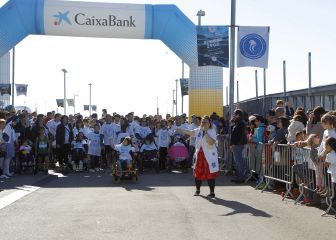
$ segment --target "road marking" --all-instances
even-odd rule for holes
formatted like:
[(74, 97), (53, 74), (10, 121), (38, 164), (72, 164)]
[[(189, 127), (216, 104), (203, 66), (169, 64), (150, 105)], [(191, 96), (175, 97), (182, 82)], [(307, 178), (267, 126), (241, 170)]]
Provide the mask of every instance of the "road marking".
[(40, 189), (40, 187), (25, 185), (21, 187), (20, 187), (14, 192), (8, 195), (1, 198), (0, 201), (0, 210), (26, 196), (26, 195), (30, 194), (39, 189)]

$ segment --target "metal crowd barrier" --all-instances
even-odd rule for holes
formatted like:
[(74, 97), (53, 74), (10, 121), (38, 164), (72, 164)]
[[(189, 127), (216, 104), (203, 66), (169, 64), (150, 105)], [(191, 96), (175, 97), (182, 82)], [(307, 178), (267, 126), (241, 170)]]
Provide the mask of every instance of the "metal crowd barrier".
[(262, 159), (263, 166), (264, 172), (264, 176), (266, 183), (265, 187), (262, 190), (263, 193), (272, 181), (276, 181), (281, 182), (286, 184), (286, 191), (282, 199), (283, 200), (289, 196), (294, 197), (291, 191), (293, 184), (293, 173), (292, 169), (293, 161), (291, 160), (293, 155), (292, 150), (288, 145), (284, 144), (280, 144), (276, 145), (266, 143), (268, 144), (264, 144), (264, 149)]
[(263, 177), (264, 173), (262, 163), (262, 157), (264, 149), (264, 145), (260, 143), (257, 144), (253, 143), (248, 143), (247, 148), (247, 158), (246, 165), (248, 173), (248, 177), (246, 178), (245, 182), (247, 182), (252, 178), (256, 180), (258, 180), (255, 176), (257, 174), (262, 177), (259, 177), (259, 182), (255, 188), (256, 190), (263, 182)]
[(218, 135), (217, 137), (218, 145), (218, 149), (219, 167), (220, 171), (231, 170), (233, 163), (233, 159), (232, 154), (230, 150), (230, 135)]
[(328, 206), (327, 210), (320, 216), (324, 216), (328, 214), (332, 211), (332, 212), (336, 213), (336, 209), (333, 206), (333, 200), (335, 197), (335, 189), (333, 185), (333, 183), (331, 177), (331, 173), (328, 172), (325, 176), (324, 180), (325, 188), (327, 189), (326, 198), (326, 205)]
[(315, 172), (317, 167), (317, 163), (313, 163), (315, 162), (311, 159), (311, 149), (307, 148), (302, 148), (294, 147), (293, 150), (294, 160), (293, 171), (295, 178), (295, 180), (299, 187), (299, 191), (300, 193), (298, 197), (296, 198), (295, 203), (296, 204), (304, 195), (305, 190), (313, 192), (317, 191), (316, 190), (316, 179)]

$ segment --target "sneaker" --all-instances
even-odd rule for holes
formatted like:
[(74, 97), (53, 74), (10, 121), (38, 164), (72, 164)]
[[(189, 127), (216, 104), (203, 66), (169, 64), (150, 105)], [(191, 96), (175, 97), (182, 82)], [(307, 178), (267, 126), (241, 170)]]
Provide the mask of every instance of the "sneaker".
[(89, 169), (89, 172), (94, 173), (95, 171), (95, 169)]
[(199, 196), (200, 195), (200, 191), (195, 191), (194, 196)]
[(97, 168), (93, 169), (97, 172), (99, 171), (99, 168)]
[(14, 175), (14, 173), (9, 173), (5, 175), (8, 177), (13, 177)]
[(11, 178), (6, 175), (4, 174), (0, 176), (1, 179), (8, 179)]
[(215, 193), (209, 193), (211, 194), (207, 195), (207, 198), (214, 199), (215, 197)]

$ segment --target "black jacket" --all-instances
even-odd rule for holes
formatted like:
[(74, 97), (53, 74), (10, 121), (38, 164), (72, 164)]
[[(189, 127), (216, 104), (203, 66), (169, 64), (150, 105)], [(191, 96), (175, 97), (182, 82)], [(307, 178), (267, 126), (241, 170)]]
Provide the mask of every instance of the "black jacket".
[[(64, 125), (63, 124), (59, 124), (57, 127), (56, 132), (56, 144), (61, 146), (65, 144), (65, 131), (67, 131)], [(68, 127), (70, 131), (69, 134), (69, 144), (70, 142), (70, 145), (73, 140), (73, 130), (70, 124), (69, 123)]]
[(231, 134), (231, 145), (242, 145), (247, 144), (247, 136), (246, 125), (243, 121), (239, 119), (236, 123), (235, 126), (233, 126)]

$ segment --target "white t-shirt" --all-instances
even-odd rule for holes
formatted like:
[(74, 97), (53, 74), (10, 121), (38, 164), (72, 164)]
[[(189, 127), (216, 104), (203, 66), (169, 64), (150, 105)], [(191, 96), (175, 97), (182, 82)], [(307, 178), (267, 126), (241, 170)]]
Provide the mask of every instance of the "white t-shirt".
[(100, 138), (100, 134), (98, 133), (91, 132), (90, 134), (89, 132), (88, 138), (89, 142), (88, 147), (88, 154), (90, 155), (97, 156), (101, 156), (101, 147)]
[(323, 155), (323, 153), (325, 149), (325, 143), (328, 138), (336, 138), (336, 133), (335, 129), (326, 129), (325, 131), (324, 129), (323, 137), (322, 141), (318, 149), (318, 152), (319, 156)]
[(185, 124), (180, 124), (182, 125), (178, 126), (175, 124), (169, 129), (170, 133), (171, 136), (176, 135), (180, 135), (182, 137), (184, 136), (183, 133), (179, 132), (175, 132), (176, 129), (178, 128), (186, 130), (189, 130), (189, 125)]
[(115, 149), (120, 153), (119, 158), (121, 160), (132, 160), (132, 156), (131, 158), (130, 152), (134, 152), (134, 147), (130, 146), (132, 145), (124, 146), (123, 144), (119, 144), (115, 146)]
[(84, 127), (83, 130), (84, 136), (88, 138), (88, 135), (93, 132), (93, 128), (88, 127)]
[[(189, 130), (192, 131), (200, 127), (193, 123), (189, 125)], [(191, 146), (195, 146), (196, 138), (197, 137), (190, 137), (190, 141), (189, 145)]]
[(49, 120), (46, 125), (46, 126), (51, 134), (55, 137), (56, 136), (56, 132), (57, 126), (62, 122), (58, 121), (56, 123), (55, 119), (51, 119), (53, 120)]
[(152, 133), (149, 127), (145, 126), (147, 127), (139, 126), (138, 131), (137, 133), (141, 136), (140, 137), (144, 139), (146, 137), (150, 134)]
[(73, 129), (73, 133), (75, 138), (77, 136), (79, 132), (82, 132), (85, 136), (84, 132), (84, 128), (77, 129), (76, 127), (74, 128)]
[(329, 153), (326, 156), (326, 162), (328, 162), (330, 164), (328, 170), (329, 173), (331, 173), (332, 181), (334, 183), (336, 183), (336, 155), (335, 151), (333, 151)]
[(6, 125), (4, 130), (3, 133), (6, 133), (9, 137), (9, 141), (8, 139), (7, 143), (14, 143), (16, 140), (16, 135), (15, 131), (11, 125), (12, 122), (11, 122)]
[(118, 136), (121, 130), (120, 124), (112, 123), (113, 128), (115, 133), (114, 142), (119, 144), (117, 141)]
[(117, 137), (116, 143), (119, 144), (121, 144), (121, 139), (126, 137), (130, 137), (130, 134), (127, 132), (123, 133), (119, 133)]
[(139, 123), (135, 122), (137, 121), (133, 121), (128, 123), (130, 124), (130, 125), (133, 132), (133, 133), (137, 133), (138, 128), (140, 127)]
[(157, 144), (159, 148), (162, 147), (168, 147), (170, 142), (170, 134), (168, 129), (160, 129), (157, 134), (158, 138), (157, 136)]
[(157, 147), (154, 142), (150, 144), (143, 144), (140, 149), (140, 152), (147, 151), (157, 150)]
[[(200, 149), (202, 148), (206, 159), (208, 163), (210, 173), (218, 172), (219, 170), (218, 155), (216, 144), (210, 145), (208, 143), (204, 134), (203, 129), (202, 131), (200, 127), (192, 131), (195, 132), (196, 139), (195, 144), (195, 151), (196, 163), (197, 161), (197, 157)], [(216, 130), (213, 127), (212, 129), (208, 129), (207, 133), (211, 139), (215, 140), (216, 142), (217, 136)]]
[(109, 145), (114, 141), (115, 137), (115, 129), (113, 125), (111, 124), (104, 123), (101, 129), (101, 132), (104, 136), (104, 145)]
[(73, 141), (72, 144), (73, 148), (76, 149), (80, 149), (84, 150), (84, 148), (85, 150), (84, 145), (86, 145), (86, 141), (84, 140), (80, 141)]

